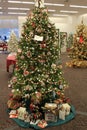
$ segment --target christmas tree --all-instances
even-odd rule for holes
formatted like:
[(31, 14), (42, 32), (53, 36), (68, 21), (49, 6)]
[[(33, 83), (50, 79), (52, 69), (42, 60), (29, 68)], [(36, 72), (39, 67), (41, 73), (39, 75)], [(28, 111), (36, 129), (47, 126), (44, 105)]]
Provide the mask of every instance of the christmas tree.
[[(28, 17), (26, 21), (23, 26), (23, 30), (19, 45), (19, 49), (18, 50), (16, 59), (17, 59), (16, 67), (12, 78), (9, 83), (9, 86), (13, 87), (12, 88), (12, 93), (9, 100), (8, 101), (8, 108), (13, 110), (17, 110), (19, 112), (18, 115), (18, 119), (20, 119), (26, 121), (26, 120), (30, 123), (32, 122), (30, 121), (35, 121), (38, 119), (45, 119), (44, 114), (46, 110), (50, 109), (52, 111), (55, 107), (57, 111), (57, 103), (60, 107), (62, 103), (67, 103), (69, 98), (65, 97), (64, 92), (65, 88), (68, 86), (65, 81), (61, 70), (62, 66), (56, 61), (60, 60), (59, 58), (59, 51), (58, 40), (57, 31), (54, 25), (55, 24), (50, 23), (47, 10), (45, 7), (41, 7), (40, 2), (39, 0), (38, 2), (38, 6), (35, 7)], [(29, 113), (25, 114), (25, 109)], [(55, 113), (57, 117), (58, 114)], [(65, 118), (65, 113), (64, 116)], [(43, 120), (42, 123), (43, 125)], [(38, 126), (40, 125), (39, 123)]]
[(13, 30), (10, 35), (10, 37), (8, 43), (8, 52), (13, 53), (17, 52), (18, 46), (18, 40), (16, 35)]
[(74, 33), (73, 40), (73, 44), (71, 48), (70, 47), (69, 57), (73, 59), (72, 60), (70, 63), (67, 64), (70, 66), (85, 67), (87, 67), (87, 26), (85, 25), (84, 24), (82, 20), (81, 23), (81, 24), (77, 26), (76, 33), (75, 35)]
[(67, 43), (67, 50), (68, 50), (72, 47), (73, 41), (73, 34), (70, 33), (68, 36)]

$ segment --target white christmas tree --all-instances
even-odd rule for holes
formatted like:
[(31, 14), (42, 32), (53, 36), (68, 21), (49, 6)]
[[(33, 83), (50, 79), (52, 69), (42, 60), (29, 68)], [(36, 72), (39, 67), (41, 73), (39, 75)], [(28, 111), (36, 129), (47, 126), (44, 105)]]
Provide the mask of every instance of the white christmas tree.
[(10, 37), (8, 43), (8, 52), (12, 53), (16, 53), (18, 48), (18, 40), (16, 35), (13, 30), (10, 35)]

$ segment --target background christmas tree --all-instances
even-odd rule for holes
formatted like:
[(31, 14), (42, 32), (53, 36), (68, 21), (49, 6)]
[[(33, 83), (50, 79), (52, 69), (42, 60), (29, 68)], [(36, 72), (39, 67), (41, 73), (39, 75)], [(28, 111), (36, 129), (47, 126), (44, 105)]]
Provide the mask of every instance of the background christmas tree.
[(13, 52), (17, 52), (18, 48), (18, 39), (15, 33), (14, 32), (13, 30), (10, 35), (10, 37), (8, 43), (8, 52), (11, 52), (9, 53)]
[(67, 49), (70, 49), (72, 47), (73, 41), (73, 34), (71, 32), (68, 36), (67, 41)]
[(82, 66), (85, 67), (86, 66), (87, 68), (87, 27), (85, 24), (84, 26), (83, 20), (80, 25), (78, 25), (76, 30), (76, 34), (74, 34), (73, 39), (73, 44), (71, 48), (70, 49), (70, 53), (69, 54), (70, 58), (74, 59), (73, 60), (72, 64), (78, 66), (78, 67)]
[(67, 85), (63, 77), (63, 75), (62, 70), (61, 72), (62, 66), (57, 62), (60, 62), (59, 56), (59, 52), (58, 39), (57, 31), (54, 25), (49, 21), (47, 9), (43, 7), (44, 8), (40, 8), (40, 4), (39, 7), (35, 7), (35, 9), (31, 12), (23, 26), (23, 30), (19, 45), (19, 48), (17, 54), (17, 62), (14, 74), (8, 85), (12, 87), (12, 92), (13, 98), (12, 96), (11, 101), (9, 98), (10, 104), (8, 101), (8, 107), (12, 109), (16, 109), (21, 106), (25, 107), (29, 110), (31, 110), (31, 113), (35, 113), (39, 112), (43, 113), (43, 109), (42, 108), (44, 107), (45, 103), (52, 103), (57, 102), (61, 103), (68, 102), (65, 100), (67, 100), (64, 94), (64, 91), (67, 86)]

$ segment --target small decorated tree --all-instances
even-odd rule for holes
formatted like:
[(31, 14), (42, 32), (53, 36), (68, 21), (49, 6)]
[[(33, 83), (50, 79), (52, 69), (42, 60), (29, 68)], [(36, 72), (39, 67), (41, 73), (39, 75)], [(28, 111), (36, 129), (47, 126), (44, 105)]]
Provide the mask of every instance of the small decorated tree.
[(68, 36), (67, 41), (67, 51), (69, 51), (72, 46), (73, 42), (73, 34), (71, 32)]
[(69, 57), (72, 58), (72, 61), (66, 64), (69, 66), (85, 67), (87, 67), (87, 27), (85, 24), (84, 26), (83, 20), (80, 25), (78, 25), (76, 30), (76, 34), (74, 34), (73, 39), (73, 44), (71, 48), (70, 47)]
[[(63, 104), (69, 105), (69, 104), (65, 104), (69, 101), (67, 97), (65, 96), (64, 91), (68, 86), (65, 81), (63, 77), (62, 70), (62, 66), (56, 62), (60, 60), (59, 57), (59, 53), (58, 38), (57, 31), (54, 25), (55, 24), (50, 23), (47, 10), (43, 5), (43, 4), (40, 5), (41, 0), (38, 0), (38, 3), (34, 5), (36, 6), (32, 12), (28, 17), (26, 21), (23, 26), (23, 30), (19, 45), (19, 49), (18, 50), (16, 59), (17, 59), (16, 67), (14, 72), (14, 76), (12, 78), (9, 83), (9, 86), (12, 87), (12, 94), (7, 104), (10, 109), (18, 112), (17, 118), (29, 123), (29, 126), (33, 121), (33, 126), (37, 125), (39, 127), (43, 128), (47, 125), (46, 121), (58, 121), (57, 118), (59, 114), (58, 115), (60, 107), (61, 109), (60, 116), (62, 111), (63, 117), (61, 116), (59, 117), (63, 120), (65, 120), (65, 115), (69, 115), (70, 113), (70, 109), (66, 109), (69, 110), (67, 114), (65, 110), (61, 111), (66, 107), (63, 108)], [(49, 114), (49, 110), (51, 112), (53, 119), (48, 117), (52, 117), (50, 116), (47, 117), (47, 111)], [(11, 115), (13, 111), (9, 113), (11, 118), (12, 115)], [(39, 118), (39, 123), (37, 122), (38, 120)], [(67, 107), (70, 108), (69, 106)]]
[(13, 30), (10, 35), (10, 37), (8, 43), (8, 52), (12, 53), (16, 53), (18, 49), (18, 39), (15, 33), (14, 32)]

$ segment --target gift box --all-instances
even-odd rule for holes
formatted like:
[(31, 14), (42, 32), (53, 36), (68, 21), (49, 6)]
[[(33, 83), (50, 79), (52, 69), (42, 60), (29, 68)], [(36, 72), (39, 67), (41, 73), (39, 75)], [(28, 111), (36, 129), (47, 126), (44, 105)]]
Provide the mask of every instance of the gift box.
[(62, 103), (62, 106), (60, 110), (59, 111), (59, 119), (65, 120), (65, 117), (70, 114), (70, 111), (71, 107), (68, 103), (64, 103), (63, 105)]
[(46, 103), (44, 107), (45, 109), (44, 108), (45, 112), (45, 120), (49, 122), (57, 122), (57, 117), (58, 113), (57, 115), (58, 111), (58, 107), (56, 103)]
[(71, 106), (67, 103), (63, 103), (65, 104), (62, 104), (62, 109), (65, 110), (65, 115), (69, 115), (70, 113)]
[(64, 120), (65, 120), (65, 110), (59, 110), (59, 119)]
[(46, 111), (48, 112), (45, 112), (45, 120), (48, 122), (57, 122), (57, 115), (56, 115), (50, 111)]
[(40, 122), (39, 120), (38, 126), (42, 128), (44, 128), (48, 125), (46, 121), (45, 120), (41, 120)]
[(17, 110), (18, 112), (18, 119), (25, 120), (25, 116), (27, 112), (26, 113), (26, 108), (22, 107), (21, 107)]
[(9, 114), (9, 118), (17, 118), (18, 116), (17, 110), (11, 110)]
[(53, 110), (57, 108), (57, 104), (55, 103), (46, 103), (45, 106), (46, 109)]

